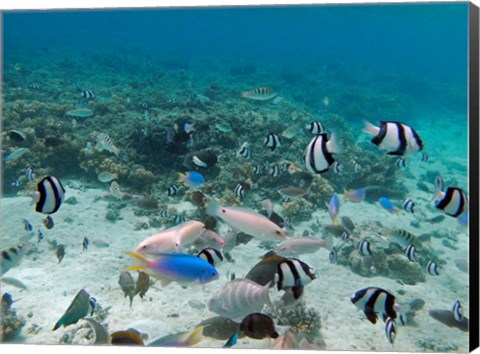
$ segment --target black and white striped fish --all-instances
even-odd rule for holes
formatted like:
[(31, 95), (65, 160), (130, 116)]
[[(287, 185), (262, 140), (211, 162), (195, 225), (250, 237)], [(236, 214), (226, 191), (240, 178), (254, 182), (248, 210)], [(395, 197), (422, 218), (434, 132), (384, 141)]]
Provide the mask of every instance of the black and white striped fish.
[(338, 256), (337, 253), (337, 249), (334, 247), (333, 246), (329, 254), (329, 261), (332, 263), (336, 263), (337, 257)]
[(65, 194), (65, 190), (61, 182), (57, 177), (51, 176), (47, 176), (40, 181), (37, 185), (37, 192), (34, 194), (32, 202), (36, 204), (35, 211), (45, 214), (52, 214), (58, 211), (64, 199)]
[(341, 164), (337, 161), (335, 161), (332, 166), (333, 171), (335, 174), (339, 174), (340, 173), (342, 169)]
[(37, 90), (35, 89), (40, 89), (40, 84), (36, 82), (32, 82), (30, 85), (30, 88)]
[(312, 122), (305, 127), (309, 130), (310, 134), (311, 133), (316, 135), (325, 133), (325, 130), (323, 126), (320, 122), (316, 121), (314, 122)]
[(426, 271), (431, 275), (434, 276), (436, 275), (437, 276), (439, 275), (438, 270), (437, 264), (433, 261), (429, 261), (426, 267)]
[(240, 155), (246, 159), (250, 159), (251, 158), (251, 154), (250, 150), (246, 144), (243, 144), (239, 151), (238, 150), (238, 155)]
[(423, 152), (421, 157), (421, 161), (423, 162), (427, 162), (429, 159), (429, 157), (427, 153)]
[(371, 142), (376, 145), (382, 150), (386, 150), (389, 155), (405, 156), (419, 151), (423, 149), (423, 143), (420, 137), (414, 129), (400, 122), (396, 122), (392, 121), (390, 122), (380, 121), (380, 127), (377, 127), (368, 122), (365, 122), (364, 132), (372, 136), (373, 136)]
[(27, 181), (31, 181), (35, 179), (35, 173), (34, 175), (33, 171), (31, 167), (27, 167), (29, 168), (26, 168), (25, 172), (25, 176), (27, 180)]
[(82, 97), (86, 99), (94, 99), (96, 97), (95, 93), (91, 90), (84, 90), (81, 94)]
[(410, 244), (405, 250), (405, 255), (409, 261), (414, 262), (416, 261), (417, 253), (417, 251), (414, 245), (412, 244)]
[(395, 161), (395, 165), (398, 167), (406, 167), (406, 160), (403, 158), (399, 158)]
[(33, 230), (33, 226), (27, 219), (23, 219), (24, 227), (25, 231), (30, 232), (34, 231)]
[(385, 325), (385, 330), (386, 336), (389, 342), (392, 344), (394, 343), (396, 336), (396, 326), (395, 322), (391, 317), (387, 318)]
[(276, 164), (271, 167), (269, 172), (270, 176), (274, 177), (278, 177), (280, 174), (280, 169), (278, 165)]
[(370, 242), (368, 240), (364, 239), (359, 244), (358, 248), (360, 252), (363, 256), (370, 256), (372, 255), (371, 246)]
[(38, 243), (44, 239), (44, 234), (39, 228), (38, 231), (38, 237), (37, 237), (38, 239), (37, 243)]
[(353, 240), (350, 234), (346, 231), (344, 231), (341, 235), (341, 239), (345, 242), (347, 242)]
[(355, 162), (354, 168), (354, 172), (357, 173), (361, 172), (362, 168), (360, 164), (356, 163)]
[(462, 322), (464, 319), (463, 313), (460, 301), (457, 300), (453, 306), (452, 309), (453, 316), (456, 321), (458, 322)]
[(287, 289), (291, 288), (295, 299), (298, 299), (302, 295), (303, 291), (303, 287), (308, 284), (313, 280), (316, 279), (313, 269), (305, 263), (297, 259), (293, 258), (289, 258), (278, 263), (276, 276), (278, 280), (277, 281), (277, 286), (278, 290)]
[(177, 194), (178, 190), (179, 187), (177, 185), (173, 184), (171, 184), (167, 189), (166, 194), (169, 196), (175, 196)]
[(444, 192), (437, 190), (434, 197), (434, 204), (436, 208), (442, 210), (446, 214), (453, 217), (457, 218), (463, 215), (467, 208), (468, 203), (468, 199), (465, 193), (462, 189), (455, 187), (447, 187), (446, 191)]
[(20, 179), (18, 178), (14, 180), (11, 184), (12, 187), (20, 187), (18, 186), (22, 185), (22, 183)]
[(437, 191), (444, 191), (445, 187), (445, 184), (443, 179), (440, 175), (436, 177), (435, 178), (434, 183), (436, 192)]
[(215, 266), (220, 263), (223, 262), (223, 257), (222, 253), (218, 250), (213, 248), (205, 248), (198, 253), (197, 256), (198, 257), (206, 261), (213, 266)]
[(289, 197), (284, 195), (285, 196), (281, 196), (283, 197), (281, 198), (283, 202), (289, 202), (293, 199)]
[(289, 168), (292, 164), (289, 162), (282, 162), (281, 165), (281, 172), (288, 172)]
[(145, 108), (143, 109), (148, 109), (149, 107), (149, 105), (147, 101), (142, 100), (140, 103), (140, 107)]
[(375, 287), (366, 287), (368, 288), (361, 289), (355, 292), (351, 297), (351, 302), (363, 311), (367, 318), (371, 323), (375, 324), (378, 319), (378, 314), (381, 314), (384, 321), (389, 317), (394, 320), (397, 318), (397, 314), (395, 310), (395, 296), (381, 288)]
[(262, 170), (262, 168), (260, 164), (256, 164), (255, 166), (254, 164), (253, 170), (254, 174), (260, 174)]
[(238, 184), (237, 184), (234, 191), (238, 198), (243, 198), (245, 191), (245, 190), (244, 186), (240, 183)]
[(162, 218), (164, 218), (168, 217), (168, 213), (167, 209), (161, 208), (159, 211), (159, 216)]
[(304, 155), (304, 161), (309, 172), (319, 174), (328, 171), (329, 168), (335, 161), (331, 153), (341, 153), (342, 150), (334, 134), (333, 133), (329, 140), (326, 133), (315, 136), (310, 142), (306, 148)]
[(269, 133), (265, 139), (263, 145), (267, 146), (271, 151), (275, 151), (275, 149), (281, 146), (281, 142), (280, 139), (277, 134), (273, 133)]
[(174, 219), (174, 221), (173, 219), (175, 225), (178, 225), (185, 222), (186, 220), (185, 216), (182, 214), (177, 214)]
[(414, 213), (414, 210), (415, 204), (411, 199), (407, 198), (405, 198), (402, 202), (402, 206), (405, 211), (412, 213)]
[(86, 237), (84, 237), (82, 244), (83, 248), (83, 252), (87, 251), (89, 243), (89, 239)]

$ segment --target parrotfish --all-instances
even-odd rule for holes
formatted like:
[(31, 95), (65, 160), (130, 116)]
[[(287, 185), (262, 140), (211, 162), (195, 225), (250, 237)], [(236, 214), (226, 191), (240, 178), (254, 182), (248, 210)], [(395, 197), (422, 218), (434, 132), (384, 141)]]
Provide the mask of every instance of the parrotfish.
[(162, 286), (166, 286), (171, 282), (204, 284), (219, 278), (219, 274), (215, 268), (207, 262), (195, 256), (191, 255), (176, 253), (158, 253), (156, 257), (151, 259), (137, 253), (127, 251), (126, 254), (130, 255), (135, 260), (137, 264), (125, 270), (126, 271), (142, 270), (149, 275), (161, 281)]

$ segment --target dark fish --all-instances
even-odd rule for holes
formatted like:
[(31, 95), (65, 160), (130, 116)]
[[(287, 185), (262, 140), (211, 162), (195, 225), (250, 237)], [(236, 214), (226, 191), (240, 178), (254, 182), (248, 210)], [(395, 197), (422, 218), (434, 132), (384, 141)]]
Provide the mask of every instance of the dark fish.
[(275, 325), (271, 317), (261, 313), (253, 313), (246, 316), (242, 321), (240, 325), (240, 329), (246, 336), (254, 339), (275, 338), (279, 337), (279, 335), (275, 328)]
[(123, 331), (119, 331), (115, 332), (110, 335), (110, 343), (113, 345), (117, 345), (138, 346), (143, 346), (145, 345), (143, 339), (141, 335), (138, 331), (130, 329), (129, 330)]
[(47, 229), (51, 229), (53, 228), (55, 224), (53, 219), (52, 216), (49, 215), (44, 219), (42, 221), (44, 225)]
[(353, 232), (355, 228), (355, 226), (353, 222), (350, 218), (346, 216), (342, 216), (341, 219), (341, 224), (347, 228), (350, 232)]
[(20, 131), (16, 130), (10, 130), (8, 133), (8, 137), (13, 141), (18, 143), (26, 140), (26, 134)]
[(259, 262), (249, 271), (245, 277), (247, 279), (249, 279), (263, 286), (271, 282), (273, 286), (278, 267), (281, 262), (287, 259), (287, 258), (276, 255), (274, 255), (263, 259)]
[(38, 239), (37, 243), (38, 243), (44, 239), (44, 235), (42, 231), (39, 229), (38, 230)]
[(424, 300), (420, 298), (415, 298), (417, 299), (412, 300), (409, 305), (411, 310), (413, 311), (417, 311), (421, 310), (424, 306), (425, 305), (425, 301)]
[(368, 288), (361, 289), (355, 292), (351, 297), (351, 302), (363, 311), (369, 321), (375, 324), (378, 318), (378, 314), (382, 314), (384, 321), (388, 316), (394, 320), (397, 318), (397, 314), (394, 308), (395, 302), (395, 296), (394, 296), (385, 290), (377, 287), (366, 287)]
[(1, 298), (1, 301), (0, 299), (2, 313), (4, 313), (10, 308), (13, 303), (13, 298), (11, 294), (9, 293), (4, 293)]
[(292, 174), (291, 173), (292, 184), (299, 186), (301, 188), (308, 189), (312, 183), (313, 181), (313, 176), (309, 173), (301, 171), (299, 171)]
[(82, 289), (75, 297), (71, 304), (68, 308), (64, 314), (54, 326), (53, 331), (57, 329), (61, 326), (66, 327), (77, 322), (82, 318), (93, 312), (94, 308), (94, 302), (86, 290)]
[(205, 207), (206, 203), (207, 203), (208, 199), (202, 192), (198, 191), (193, 191), (191, 195), (191, 202), (196, 206), (201, 208)]
[(226, 340), (239, 331), (240, 324), (233, 321), (233, 320), (220, 316), (216, 316), (203, 321), (197, 326), (203, 326), (203, 336), (210, 337), (219, 340)]
[(57, 247), (56, 252), (56, 256), (58, 260), (58, 264), (59, 262), (60, 264), (63, 259), (65, 254), (65, 246), (63, 244), (59, 244)]
[(122, 272), (119, 277), (118, 283), (124, 293), (124, 297), (129, 297), (130, 301), (130, 306), (132, 306), (133, 297), (135, 296), (136, 292), (135, 286), (133, 278), (129, 272)]
[(86, 237), (84, 237), (84, 239), (82, 243), (84, 253), (88, 248), (89, 242), (89, 239)]
[[(135, 295), (137, 294), (143, 299), (150, 286), (150, 279), (149, 275), (144, 272), (140, 271), (139, 271), (134, 294)], [(133, 299), (133, 297), (130, 298)]]
[(217, 155), (207, 150), (201, 151), (195, 151), (187, 154), (184, 160), (184, 165), (189, 168), (209, 168), (215, 166), (218, 160)]
[(462, 321), (457, 321), (454, 317), (453, 312), (449, 310), (435, 309), (430, 309), (428, 312), (430, 316), (449, 327), (453, 327), (465, 332), (469, 332), (469, 319), (464, 316)]
[(443, 221), (444, 219), (445, 221), (445, 216), (443, 215), (440, 215), (433, 217), (427, 220), (430, 223), (439, 223)]
[(56, 212), (60, 207), (64, 199), (65, 194), (65, 190), (60, 180), (53, 176), (47, 176), (40, 181), (37, 185), (37, 192), (34, 193), (33, 201), (36, 205), (35, 210), (38, 212), (45, 214), (52, 214)]

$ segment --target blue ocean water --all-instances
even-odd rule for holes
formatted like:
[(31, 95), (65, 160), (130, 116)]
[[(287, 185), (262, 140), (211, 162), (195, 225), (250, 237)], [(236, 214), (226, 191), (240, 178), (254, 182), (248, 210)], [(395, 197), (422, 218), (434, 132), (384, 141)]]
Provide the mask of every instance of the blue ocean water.
[[(134, 340), (150, 343), (159, 338), (174, 335), (159, 342), (179, 346), (222, 347), (235, 332), (215, 333), (246, 319), (233, 317), (211, 325), (199, 339), (194, 326), (220, 313), (213, 304), (228, 298), (224, 287), (254, 270), (256, 283), (265, 286), (263, 275), (288, 271), (270, 259), (267, 270), (254, 268), (264, 254), (278, 250), (279, 241), (294, 240), (297, 252), (279, 255), (305, 273), (295, 286), (288, 286), (288, 275), (269, 292), (274, 306), (258, 307), (279, 325), (290, 327), (296, 349), (431, 351), (462, 351), (469, 347), (463, 320), (453, 317), (452, 305), (458, 300), (468, 314), (468, 236), (464, 218), (468, 211), (452, 216), (457, 200), (468, 196), (467, 91), (468, 73), (468, 3), (454, 3), (206, 8), (5, 12), (3, 16), (2, 251), (24, 242), (29, 248), (16, 265), (2, 254), (9, 273), (1, 279), (7, 293), (22, 299), (3, 315), (16, 321), (8, 326), (17, 334), (6, 339), (22, 343), (97, 344), (85, 320), (51, 330), (82, 288), (84, 315), (116, 332), (132, 327), (144, 334)], [(218, 278), (200, 286), (164, 279), (142, 267), (128, 273), (122, 272), (133, 264), (124, 250), (143, 252), (143, 241), (159, 252), (201, 253), (206, 260), (223, 258)], [(391, 337), (381, 316), (374, 326), (369, 314), (351, 299), (352, 293), (365, 287), (387, 289), (403, 307), (395, 308), (397, 338)], [(245, 348), (280, 348), (285, 344), (270, 333), (261, 341), (246, 333), (235, 346)], [(55, 187), (45, 176), (56, 176), (66, 189), (63, 203), (51, 193), (30, 205), (30, 197)], [(129, 281), (141, 282), (145, 273), (151, 274), (147, 295), (129, 290)], [(407, 148), (396, 150), (371, 140), (381, 126), (388, 131), (385, 140)], [(184, 184), (178, 174), (195, 171), (202, 174), (201, 183)], [(448, 199), (448, 187), (455, 188), (455, 200), (440, 208), (431, 198)], [(52, 214), (55, 226), (45, 216), (54, 205), (60, 208)], [(204, 250), (207, 245), (225, 253), (222, 257)], [(90, 315), (91, 295), (96, 298), (97, 307)], [(145, 241), (159, 233), (163, 241)], [(401, 142), (396, 129), (406, 135), (407, 142)], [(237, 206), (249, 208), (248, 213), (237, 212)], [(369, 132), (364, 127), (364, 120), (373, 124)], [(400, 315), (407, 319), (407, 326), (400, 325)], [(299, 259), (309, 267), (301, 267), (292, 258)], [(345, 333), (356, 334), (345, 342)], [(163, 309), (153, 312), (151, 303)], [(314, 147), (325, 142), (324, 150)]]

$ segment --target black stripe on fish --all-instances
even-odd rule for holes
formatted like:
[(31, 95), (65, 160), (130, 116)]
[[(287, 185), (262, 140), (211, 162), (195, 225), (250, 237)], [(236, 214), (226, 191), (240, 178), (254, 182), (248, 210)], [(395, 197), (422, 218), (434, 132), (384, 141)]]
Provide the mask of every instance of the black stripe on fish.
[(309, 129), (310, 133), (318, 135), (319, 134), (325, 133), (325, 129), (324, 128), (320, 122), (311, 122), (309, 126)]
[(431, 261), (429, 261), (426, 267), (426, 270), (430, 275), (435, 276), (435, 275), (439, 276), (438, 270), (437, 268), (437, 264), (435, 262)]
[(274, 151), (277, 147), (281, 146), (281, 142), (280, 139), (277, 134), (273, 133), (269, 133), (265, 139), (264, 140), (264, 145), (270, 148), (271, 151)]
[(280, 174), (280, 169), (278, 165), (273, 165), (270, 170), (270, 175), (273, 177), (278, 177)]
[(402, 201), (402, 206), (405, 211), (412, 213), (414, 213), (414, 210), (415, 204), (411, 199), (407, 198)]
[(453, 306), (452, 309), (453, 314), (454, 318), (457, 322), (462, 322), (464, 318), (462, 311), (462, 307), (461, 306), (460, 301), (457, 300)]
[[(64, 197), (65, 190), (62, 184), (59, 179), (53, 176), (48, 176), (43, 179), (37, 184), (37, 189), (40, 195), (38, 202), (37, 201), (35, 210), (42, 213), (47, 214), (51, 214), (55, 213), (59, 209)], [(46, 208), (48, 204), (51, 208)], [(53, 208), (51, 207), (53, 202)]]
[(238, 197), (242, 198), (244, 194), (245, 191), (243, 185), (239, 183), (235, 188), (235, 193)]
[(414, 262), (416, 261), (416, 249), (414, 245), (412, 244), (411, 244), (406, 248), (405, 253), (405, 254), (409, 261)]
[(203, 259), (213, 266), (215, 266), (217, 262), (222, 262), (223, 260), (223, 256), (220, 251), (217, 250), (213, 248), (205, 248), (197, 254), (197, 257)]
[[(334, 158), (328, 150), (326, 144), (328, 140), (326, 133), (320, 134), (313, 138), (307, 147), (308, 152), (305, 153), (304, 158), (308, 169), (315, 173), (319, 173), (326, 172), (330, 166), (335, 162)], [(321, 163), (325, 162), (325, 165), (317, 166), (315, 160), (320, 157), (315, 155), (321, 154)], [(317, 149), (317, 144), (320, 144), (319, 149)]]
[[(466, 203), (466, 196), (464, 192), (460, 188), (452, 187), (448, 187), (443, 198), (436, 204), (436, 208), (443, 210), (447, 215), (454, 217), (458, 217), (464, 212)], [(456, 198), (457, 202), (453, 199)]]
[(372, 254), (372, 252), (370, 246), (370, 242), (367, 240), (365, 239), (361, 241), (358, 248), (360, 252), (363, 256), (371, 256)]
[(3, 251), (2, 250), (1, 256), (2, 254), (2, 258), (8, 261), (11, 261), (11, 258), (7, 250)]

